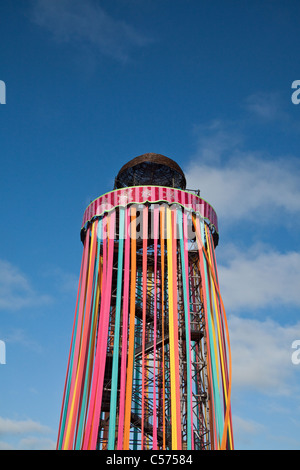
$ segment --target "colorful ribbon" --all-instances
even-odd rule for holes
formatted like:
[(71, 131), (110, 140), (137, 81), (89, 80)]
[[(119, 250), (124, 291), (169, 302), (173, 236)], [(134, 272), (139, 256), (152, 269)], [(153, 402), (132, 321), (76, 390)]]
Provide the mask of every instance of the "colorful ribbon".
[(57, 449), (167, 449), (179, 450), (208, 449), (234, 449), (231, 413), (231, 353), (226, 315), (219, 287), (213, 235), (204, 217), (194, 211), (186, 212), (182, 206), (174, 205), (165, 204), (143, 204), (118, 207), (89, 221), (85, 236), (74, 320), (57, 442)]

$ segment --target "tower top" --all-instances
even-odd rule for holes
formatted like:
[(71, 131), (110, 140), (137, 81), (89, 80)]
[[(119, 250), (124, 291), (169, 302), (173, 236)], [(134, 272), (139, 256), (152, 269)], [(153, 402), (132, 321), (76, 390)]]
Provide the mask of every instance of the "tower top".
[(178, 164), (173, 160), (163, 155), (154, 153), (147, 153), (134, 158), (125, 164), (120, 170), (115, 179), (115, 189), (132, 186), (150, 185), (172, 187), (184, 190), (186, 189), (186, 181), (184, 173)]

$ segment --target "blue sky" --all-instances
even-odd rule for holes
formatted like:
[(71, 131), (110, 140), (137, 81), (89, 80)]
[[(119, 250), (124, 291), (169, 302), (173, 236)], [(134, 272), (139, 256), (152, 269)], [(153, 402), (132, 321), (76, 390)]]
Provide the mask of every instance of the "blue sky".
[(0, 449), (50, 449), (55, 447), (73, 320), (82, 250), (79, 234), (83, 213), (90, 200), (112, 189), (114, 178), (122, 165), (135, 156), (148, 152), (158, 152), (176, 160), (186, 173), (189, 188), (201, 189), (201, 195), (213, 205), (219, 217), (220, 241), (217, 251), (220, 281), (230, 329), (233, 359), (233, 382), (232, 405), (236, 449), (300, 449), (300, 365), (292, 362), (292, 342), (300, 338), (300, 248), (299, 244), (300, 178), (299, 138), (300, 134), (300, 107), (292, 102), (292, 82), (299, 79), (299, 6), (296, 1), (120, 0), (29, 0), (0, 3), (0, 79), (6, 84), (6, 104), (0, 105), (1, 207), (0, 290), (0, 339), (6, 345), (6, 364), (0, 364)]

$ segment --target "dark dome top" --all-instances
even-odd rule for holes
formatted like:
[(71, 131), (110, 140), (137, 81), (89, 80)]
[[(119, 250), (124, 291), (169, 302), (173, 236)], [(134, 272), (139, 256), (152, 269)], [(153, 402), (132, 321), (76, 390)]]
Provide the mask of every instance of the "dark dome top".
[(146, 153), (131, 160), (121, 168), (115, 180), (115, 190), (123, 187), (149, 185), (172, 187), (185, 190), (186, 186), (186, 181), (184, 173), (177, 163), (168, 157), (154, 153)]

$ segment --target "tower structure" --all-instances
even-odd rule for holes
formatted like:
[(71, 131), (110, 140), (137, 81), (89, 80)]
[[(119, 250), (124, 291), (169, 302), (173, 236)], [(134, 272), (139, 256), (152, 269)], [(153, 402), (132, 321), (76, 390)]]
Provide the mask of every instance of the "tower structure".
[(215, 250), (219, 240), (217, 216), (213, 208), (200, 197), (199, 191), (187, 190), (185, 175), (175, 161), (159, 154), (146, 154), (135, 158), (122, 167), (115, 179), (114, 190), (95, 199), (85, 210), (81, 230), (83, 252), (71, 343), (57, 443), (57, 449), (87, 449), (180, 450), (233, 449), (233, 438), (231, 416), (231, 357), (227, 320), (219, 288)]

